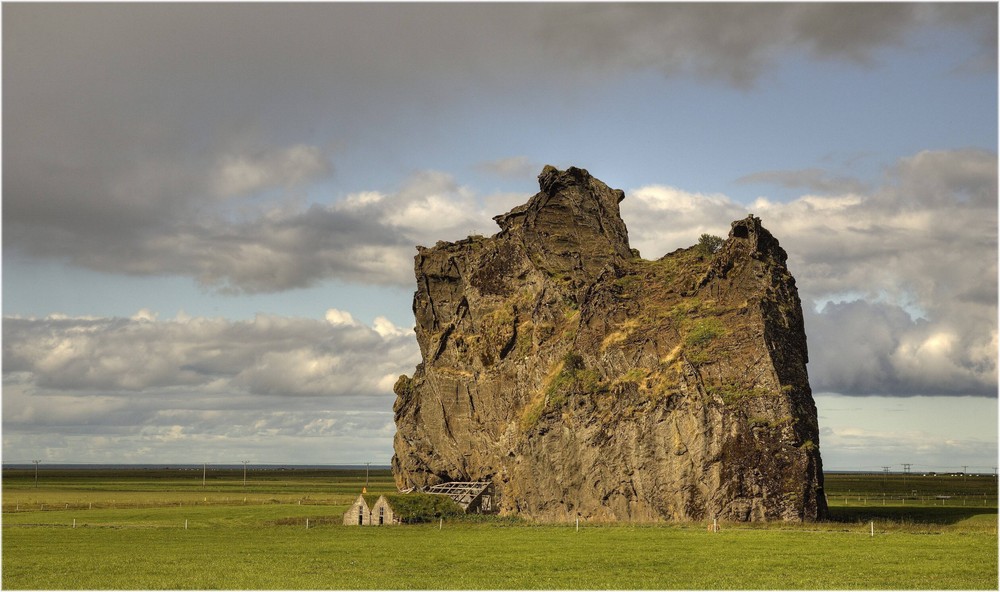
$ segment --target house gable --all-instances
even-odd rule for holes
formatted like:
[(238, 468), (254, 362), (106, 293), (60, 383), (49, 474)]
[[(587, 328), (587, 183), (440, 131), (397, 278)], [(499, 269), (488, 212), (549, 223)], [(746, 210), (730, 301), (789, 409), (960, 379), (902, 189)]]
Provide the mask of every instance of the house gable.
[(400, 520), (393, 506), (383, 494), (376, 501), (371, 510), (371, 525), (386, 525), (399, 524)]
[(344, 514), (344, 525), (371, 525), (372, 521), (371, 509), (364, 495), (359, 495), (358, 497), (348, 510)]

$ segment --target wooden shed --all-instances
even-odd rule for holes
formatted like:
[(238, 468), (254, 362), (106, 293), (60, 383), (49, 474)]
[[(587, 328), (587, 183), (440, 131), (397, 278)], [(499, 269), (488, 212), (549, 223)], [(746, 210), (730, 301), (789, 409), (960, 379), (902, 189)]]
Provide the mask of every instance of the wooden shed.
[(495, 490), (492, 482), (449, 482), (432, 486), (426, 489), (426, 493), (447, 496), (459, 505), (466, 514), (479, 513), (495, 513), (497, 509), (494, 503), (495, 497)]

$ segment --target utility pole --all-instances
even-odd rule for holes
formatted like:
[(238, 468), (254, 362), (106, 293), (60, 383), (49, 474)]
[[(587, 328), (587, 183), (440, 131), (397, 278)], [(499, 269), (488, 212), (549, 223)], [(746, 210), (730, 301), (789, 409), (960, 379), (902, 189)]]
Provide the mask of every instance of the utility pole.
[(32, 460), (35, 466), (34, 485), (35, 488), (37, 488), (38, 478), (38, 466), (41, 461), (42, 460)]
[(369, 482), (369, 472), (370, 462), (366, 462), (366, 477), (365, 488), (367, 489)]
[(911, 463), (904, 463), (902, 464), (903, 468), (903, 479), (904, 489), (905, 491), (906, 483), (906, 477), (910, 472)]
[(889, 466), (882, 466), (883, 471), (884, 475), (883, 480), (883, 485), (884, 489), (885, 489), (887, 481), (887, 477), (889, 473), (889, 471), (891, 467)]
[(967, 476), (967, 471), (968, 467), (967, 465), (963, 465), (963, 481), (965, 481)]
[(243, 460), (242, 462), (244, 466), (243, 479), (243, 484), (244, 488), (246, 486), (247, 472), (247, 466), (250, 461), (248, 460)]
[(207, 463), (203, 463), (203, 487), (206, 486), (207, 470)]

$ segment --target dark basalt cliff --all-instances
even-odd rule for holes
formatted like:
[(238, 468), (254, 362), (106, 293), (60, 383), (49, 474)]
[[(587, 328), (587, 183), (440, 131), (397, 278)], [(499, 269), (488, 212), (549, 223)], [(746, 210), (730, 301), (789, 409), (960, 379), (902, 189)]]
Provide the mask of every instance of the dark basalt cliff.
[(693, 246), (650, 262), (631, 251), (619, 208), (624, 192), (611, 189), (582, 169), (557, 170), (547, 165), (539, 177), (541, 190), (526, 204), (496, 218), (500, 233), (419, 249), (414, 263), (418, 289), (413, 300), (417, 336), (423, 359), (412, 377), (401, 376), (396, 385), (394, 475), (399, 488), (422, 487), (446, 481), (494, 481), (501, 511), (539, 520), (683, 520), (716, 518), (734, 520), (812, 520), (826, 516), (816, 410), (806, 373), (807, 351), (800, 301), (779, 242), (752, 216), (733, 222), (729, 237), (715, 254)]

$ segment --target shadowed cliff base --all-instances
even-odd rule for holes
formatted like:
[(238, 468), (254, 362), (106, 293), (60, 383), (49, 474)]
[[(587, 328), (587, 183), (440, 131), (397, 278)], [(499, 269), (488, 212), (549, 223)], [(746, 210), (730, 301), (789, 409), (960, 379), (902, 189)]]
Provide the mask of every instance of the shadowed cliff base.
[(806, 370), (807, 349), (799, 297), (781, 246), (754, 215), (734, 222), (724, 243), (680, 249), (656, 260), (642, 260), (630, 247), (618, 205), (625, 196), (577, 167), (561, 171), (547, 165), (539, 176), (540, 191), (529, 202), (495, 218), (501, 229), (498, 234), (416, 248), (414, 312), (422, 362), (411, 377), (403, 376), (396, 382), (394, 475), (399, 489), (422, 488), (446, 481), (494, 481), (500, 511), (542, 521), (587, 520), (813, 520), (826, 517), (817, 417)]

